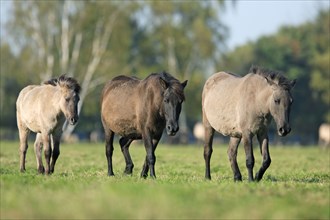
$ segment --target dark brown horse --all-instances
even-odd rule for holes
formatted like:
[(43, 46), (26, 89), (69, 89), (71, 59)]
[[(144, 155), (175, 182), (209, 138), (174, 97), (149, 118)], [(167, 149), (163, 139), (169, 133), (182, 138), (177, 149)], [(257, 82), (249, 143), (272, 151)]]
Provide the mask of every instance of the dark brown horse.
[(272, 117), (273, 117), (277, 126), (277, 131), (280, 136), (286, 136), (291, 130), (289, 123), (290, 108), (293, 101), (290, 91), (295, 84), (295, 80), (291, 81), (287, 79), (278, 72), (257, 67), (252, 67), (249, 74), (242, 77), (237, 76), (230, 73), (220, 72), (213, 75), (206, 81), (203, 91), (202, 101), (203, 117), (203, 122), (205, 130), (205, 136), (204, 155), (206, 167), (205, 177), (211, 180), (210, 167), (210, 160), (212, 152), (212, 145), (214, 130), (226, 136), (230, 136), (230, 141), (228, 151), (228, 155), (234, 175), (234, 180), (243, 180), (237, 162), (237, 148), (242, 139), (246, 155), (246, 164), (250, 181), (254, 180), (253, 174), (254, 160), (252, 144), (252, 137), (256, 135), (260, 145), (260, 149), (263, 159), (262, 165), (254, 178), (259, 182), (266, 170), (270, 165), (271, 161), (268, 143), (268, 127)]
[(166, 72), (159, 74), (153, 73), (143, 80), (131, 77), (123, 76), (116, 77), (107, 83), (104, 88), (101, 99), (101, 117), (105, 133), (106, 151), (106, 155), (108, 163), (108, 176), (114, 175), (112, 166), (113, 144), (113, 139), (115, 133), (121, 136), (119, 141), (126, 163), (126, 167), (124, 173), (131, 174), (134, 166), (129, 151), (129, 147), (132, 141), (138, 139), (143, 139), (146, 151), (146, 157), (140, 177), (147, 177), (150, 167), (150, 176), (156, 178), (154, 167), (156, 161), (155, 150), (165, 128), (168, 135), (175, 135), (179, 129), (178, 122), (182, 103), (185, 99), (183, 91), (188, 81), (181, 83), (176, 79)]

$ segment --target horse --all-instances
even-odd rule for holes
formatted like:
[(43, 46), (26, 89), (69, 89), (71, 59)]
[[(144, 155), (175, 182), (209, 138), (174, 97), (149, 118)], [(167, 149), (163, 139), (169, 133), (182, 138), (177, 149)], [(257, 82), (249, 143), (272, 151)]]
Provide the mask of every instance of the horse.
[(126, 166), (124, 172), (126, 174), (132, 174), (134, 165), (130, 156), (129, 149), (130, 144), (134, 140), (142, 139), (146, 150), (146, 156), (141, 175), (142, 178), (147, 178), (150, 167), (150, 178), (156, 178), (154, 166), (156, 161), (155, 150), (165, 128), (168, 135), (173, 136), (178, 132), (179, 128), (178, 122), (182, 104), (185, 99), (184, 90), (187, 84), (187, 80), (182, 83), (168, 73), (163, 72), (161, 73), (153, 73), (142, 80), (134, 77), (122, 76), (117, 76), (105, 84), (101, 97), (101, 118), (105, 134), (105, 140), (106, 156), (108, 164), (108, 176), (114, 176), (112, 162), (114, 133), (120, 136), (119, 143), (126, 162)]
[(320, 125), (319, 130), (319, 140), (318, 142), (320, 146), (325, 147), (330, 147), (330, 124), (324, 123)]
[[(19, 133), (20, 147), (20, 171), (25, 172), (25, 164), (26, 154), (28, 147), (28, 135), (30, 131), (37, 133), (34, 148), (36, 156), (38, 173), (43, 174), (53, 174), (56, 161), (60, 153), (60, 141), (62, 133), (62, 128), (66, 119), (72, 126), (78, 122), (78, 116), (77, 105), (79, 101), (79, 93), (81, 88), (77, 81), (73, 78), (62, 75), (59, 78), (46, 81), (40, 85), (30, 85), (22, 89), (17, 99), (16, 105), (17, 125)], [(41, 156), (42, 152), (42, 146), (44, 149), (44, 154), (46, 162), (46, 169), (43, 165)], [(52, 156), (51, 165), (50, 162)]]
[[(268, 127), (273, 117), (277, 126), (277, 133), (281, 136), (286, 136), (291, 130), (289, 122), (290, 111), (293, 100), (290, 90), (294, 87), (296, 80), (291, 81), (284, 77), (281, 72), (271, 70), (252, 65), (248, 74), (243, 77), (238, 76), (232, 73), (224, 72), (215, 73), (206, 82), (203, 88), (202, 97), (202, 101), (203, 123), (205, 131), (204, 147), (205, 175), (205, 179), (211, 179), (210, 168), (210, 161), (213, 149), (212, 147), (214, 131), (230, 137), (229, 146), (227, 153), (234, 176), (234, 181), (242, 181), (242, 177), (237, 162), (237, 149), (242, 139), (246, 156), (246, 165), (248, 172), (249, 181), (260, 181), (271, 162), (269, 151), (269, 146)], [(253, 169), (255, 161), (253, 153), (252, 139), (256, 134), (263, 159), (262, 166), (253, 178)]]

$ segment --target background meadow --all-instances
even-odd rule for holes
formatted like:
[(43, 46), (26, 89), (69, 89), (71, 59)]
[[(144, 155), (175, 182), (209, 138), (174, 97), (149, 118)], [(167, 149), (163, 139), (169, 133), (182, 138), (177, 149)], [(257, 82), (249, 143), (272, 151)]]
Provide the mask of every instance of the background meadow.
[[(50, 176), (37, 175), (33, 144), (29, 144), (26, 173), (19, 173), (18, 142), (1, 142), (0, 160), (1, 214), (1, 219), (145, 219), (261, 219), (329, 219), (329, 185), (330, 181), (329, 164), (329, 150), (323, 150), (315, 146), (305, 147), (295, 147), (271, 146), (270, 151), (273, 160), (262, 181), (258, 183), (248, 183), (243, 148), (239, 148), (238, 160), (244, 180), (240, 183), (234, 183), (232, 174), (226, 153), (227, 149), (224, 145), (215, 146), (211, 162), (212, 180), (208, 181), (204, 180), (204, 169), (203, 148), (197, 145), (183, 146), (173, 146), (160, 144), (156, 151), (157, 160), (156, 165), (157, 180), (147, 179), (141, 179), (139, 176), (145, 156), (144, 147), (138, 143), (131, 144), (131, 154), (135, 166), (132, 177), (123, 174), (125, 163), (119, 145), (115, 145), (114, 158), (114, 167), (115, 177), (108, 177), (103, 144), (91, 144), (87, 143), (73, 144), (63, 144), (54, 174)], [(261, 164), (259, 152), (255, 148), (256, 170)]]

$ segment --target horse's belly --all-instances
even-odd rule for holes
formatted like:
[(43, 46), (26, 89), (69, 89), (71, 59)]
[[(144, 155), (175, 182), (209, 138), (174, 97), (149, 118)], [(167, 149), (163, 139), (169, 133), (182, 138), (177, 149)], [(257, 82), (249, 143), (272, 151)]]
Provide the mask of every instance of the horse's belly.
[(124, 119), (116, 119), (118, 120), (113, 120), (110, 125), (110, 129), (115, 133), (121, 136), (133, 139), (140, 139), (142, 135), (141, 134), (134, 122), (134, 120)]
[(223, 117), (220, 115), (209, 115), (207, 117), (211, 126), (218, 132), (225, 136), (238, 137), (238, 138), (242, 136), (242, 132), (238, 125), (237, 126), (236, 121), (234, 121), (231, 119), (224, 117)]
[(237, 116), (236, 109), (233, 103), (228, 102), (225, 100), (219, 100), (215, 97), (206, 97), (204, 103), (203, 110), (210, 125), (218, 132), (226, 136), (236, 137), (240, 137), (242, 136), (242, 132), (239, 125)]

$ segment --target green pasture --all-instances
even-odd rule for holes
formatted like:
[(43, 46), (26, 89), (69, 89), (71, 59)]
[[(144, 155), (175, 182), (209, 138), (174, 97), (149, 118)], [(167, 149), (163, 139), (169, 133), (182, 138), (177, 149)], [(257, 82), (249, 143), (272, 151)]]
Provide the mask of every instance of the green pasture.
[[(105, 152), (103, 144), (63, 144), (54, 174), (50, 176), (37, 175), (35, 158), (32, 142), (29, 146), (27, 157), (26, 173), (19, 173), (18, 142), (1, 142), (0, 161), (1, 219), (329, 219), (330, 191), (329, 150), (323, 150), (315, 146), (303, 147), (271, 146), (272, 163), (261, 182), (257, 183), (248, 183), (245, 165), (244, 152), (240, 146), (239, 153), (239, 163), (244, 179), (241, 183), (234, 183), (226, 152), (227, 148), (223, 146), (215, 146), (211, 162), (212, 180), (208, 181), (204, 180), (204, 167), (203, 150), (201, 146), (167, 146), (161, 143), (156, 150), (157, 161), (156, 166), (157, 180), (147, 179), (141, 179), (139, 175), (145, 158), (145, 151), (142, 145), (135, 143), (130, 148), (135, 167), (132, 176), (123, 175), (125, 163), (118, 144), (116, 144), (114, 154), (114, 167), (115, 177), (107, 177)], [(261, 156), (255, 148), (256, 169), (261, 165)]]

